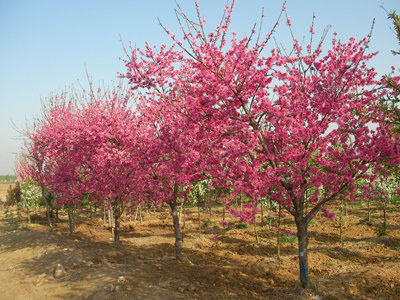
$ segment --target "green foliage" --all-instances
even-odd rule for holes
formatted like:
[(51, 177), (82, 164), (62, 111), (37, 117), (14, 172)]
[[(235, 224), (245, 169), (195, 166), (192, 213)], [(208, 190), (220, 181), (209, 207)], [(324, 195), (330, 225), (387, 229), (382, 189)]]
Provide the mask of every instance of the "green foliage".
[(335, 266), (335, 265), (332, 261), (328, 261), (326, 264), (326, 266), (331, 267)]
[(5, 213), (5, 217), (8, 219), (12, 219), (14, 216), (14, 211), (10, 210), (6, 210)]
[[(391, 89), (392, 93), (387, 95), (388, 96), (381, 100), (381, 107), (386, 113), (390, 115), (392, 123), (396, 124), (397, 129), (396, 127), (395, 131), (400, 133), (400, 86), (394, 81), (390, 75), (386, 75), (386, 87)], [(398, 14), (393, 10), (389, 12), (385, 10), (389, 19), (393, 22), (393, 30), (400, 45), (400, 18)], [(396, 51), (392, 50), (393, 55), (399, 55), (400, 51)]]
[(272, 225), (276, 224), (276, 218), (269, 216), (267, 216), (266, 221), (267, 224)]
[(38, 206), (42, 198), (41, 195), (40, 189), (34, 184), (29, 180), (27, 180), (21, 183), (21, 205), (26, 209), (31, 209)]
[(376, 233), (379, 237), (387, 235), (387, 231), (384, 227), (383, 225), (377, 225), (376, 228)]
[[(388, 19), (391, 19), (392, 22), (394, 27), (393, 29), (396, 35), (399, 44), (400, 46), (400, 16), (398, 15), (397, 14), (395, 10), (392, 10), (392, 11), (388, 13)], [(400, 51), (396, 51), (392, 50), (393, 55), (400, 55)]]
[(240, 223), (236, 225), (236, 228), (239, 229), (244, 229), (248, 227), (247, 223)]
[(291, 244), (296, 242), (297, 240), (297, 236), (289, 235), (284, 234), (281, 239), (281, 243), (289, 243)]
[(19, 205), (21, 201), (21, 187), (19, 182), (17, 182), (14, 187), (10, 185), (9, 190), (8, 188), (6, 199), (5, 206), (8, 206)]
[(209, 221), (208, 219), (204, 221), (202, 225), (202, 228), (208, 228), (210, 225), (210, 219)]

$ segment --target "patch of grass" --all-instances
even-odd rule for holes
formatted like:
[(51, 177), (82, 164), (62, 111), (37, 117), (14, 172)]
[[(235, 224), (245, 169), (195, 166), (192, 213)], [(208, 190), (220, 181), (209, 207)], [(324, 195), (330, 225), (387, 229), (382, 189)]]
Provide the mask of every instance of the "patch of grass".
[(273, 217), (268, 216), (266, 219), (266, 223), (270, 225), (272, 225), (276, 223), (276, 219)]
[(208, 228), (210, 225), (210, 219), (209, 221), (208, 219), (204, 221), (202, 225), (202, 228)]
[(283, 235), (281, 239), (281, 242), (284, 243), (289, 243), (291, 244), (296, 242), (297, 240), (297, 236), (287, 235)]
[(240, 223), (236, 225), (236, 228), (239, 229), (244, 229), (248, 227), (249, 226), (245, 223)]
[(375, 221), (374, 223), (374, 220), (370, 219), (368, 222), (368, 218), (365, 218), (361, 220), (357, 223), (355, 224), (358, 225), (365, 225), (363, 224), (370, 226), (374, 225)]
[(379, 237), (387, 235), (387, 229), (386, 231), (382, 225), (377, 225), (376, 228), (376, 232)]
[(6, 230), (8, 232), (14, 231), (18, 229), (18, 223), (12, 223), (14, 224), (10, 224), (9, 228), (8, 226)]
[(12, 219), (13, 218), (15, 214), (14, 215), (14, 211), (10, 210), (6, 210), (5, 213), (5, 217), (9, 219)]
[(331, 262), (333, 261), (328, 261), (326, 264), (326, 266), (331, 267), (335, 266), (335, 263)]

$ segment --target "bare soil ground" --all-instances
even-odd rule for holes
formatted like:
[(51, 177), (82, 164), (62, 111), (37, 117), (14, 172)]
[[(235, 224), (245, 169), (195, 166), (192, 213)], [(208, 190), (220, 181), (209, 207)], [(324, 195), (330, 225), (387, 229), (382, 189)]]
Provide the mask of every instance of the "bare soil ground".
[[(330, 220), (320, 216), (310, 224), (309, 267), (314, 289), (302, 290), (298, 282), (297, 240), (293, 237), (284, 235), (281, 251), (281, 260), (276, 259), (276, 227), (258, 226), (260, 244), (256, 244), (253, 227), (225, 229), (221, 226), (222, 217), (221, 210), (214, 209), (211, 220), (209, 214), (203, 213), (202, 220), (210, 219), (208, 226), (199, 237), (196, 209), (190, 210), (185, 223), (184, 258), (181, 262), (174, 259), (174, 239), (169, 212), (159, 212), (155, 219), (153, 214), (145, 214), (143, 222), (123, 222), (120, 244), (113, 244), (110, 230), (104, 226), (102, 218), (77, 217), (76, 234), (69, 236), (66, 216), (62, 215), (53, 232), (48, 231), (43, 212), (32, 217), (33, 224), (27, 225), (24, 216), (19, 219), (4, 212), (4, 208), (0, 213), (0, 299), (230, 299), (400, 299), (400, 208), (388, 208), (388, 236), (378, 237), (375, 229), (382, 219), (381, 212), (376, 212), (373, 217), (374, 223), (365, 222), (366, 213), (365, 208), (349, 209), (349, 214), (345, 218), (344, 247), (340, 248), (338, 219)], [(54, 278), (53, 272), (58, 263), (67, 271), (62, 277)], [(282, 228), (295, 230), (291, 218), (284, 215)]]
[(8, 184), (0, 183), (0, 200), (3, 196), (4, 198), (7, 194), (7, 190), (10, 189), (8, 188), (14, 184)]

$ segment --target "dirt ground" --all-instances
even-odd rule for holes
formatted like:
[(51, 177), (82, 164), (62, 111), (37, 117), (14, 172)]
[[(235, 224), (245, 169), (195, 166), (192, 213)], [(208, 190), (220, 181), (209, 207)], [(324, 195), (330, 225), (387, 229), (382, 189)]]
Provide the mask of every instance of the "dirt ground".
[(3, 196), (4, 198), (7, 194), (7, 191), (12, 184), (8, 184), (0, 183), (0, 200)]
[[(320, 216), (310, 224), (309, 267), (314, 289), (301, 290), (298, 279), (297, 241), (295, 237), (283, 235), (281, 250), (281, 259), (277, 260), (276, 227), (264, 225), (257, 226), (260, 242), (257, 246), (252, 226), (223, 229), (221, 225), (223, 211), (214, 209), (211, 219), (208, 213), (203, 212), (202, 221), (206, 226), (199, 237), (196, 208), (189, 210), (186, 218), (184, 234), (184, 259), (178, 262), (174, 258), (174, 239), (169, 212), (159, 212), (155, 219), (153, 213), (145, 214), (142, 222), (124, 221), (120, 244), (113, 244), (110, 230), (104, 226), (102, 218), (78, 217), (76, 221), (76, 233), (69, 237), (66, 216), (62, 215), (53, 232), (48, 232), (43, 212), (32, 217), (32, 224), (28, 226), (23, 215), (20, 220), (15, 214), (5, 213), (4, 208), (0, 212), (0, 299), (225, 299), (400, 299), (400, 208), (388, 208), (388, 236), (378, 237), (376, 228), (381, 223), (382, 215), (374, 210), (373, 222), (365, 222), (366, 208), (350, 210), (345, 219), (344, 246), (340, 247), (338, 219), (330, 220)], [(291, 219), (287, 214), (282, 220), (282, 228), (295, 230)], [(54, 270), (59, 263), (65, 270), (58, 279), (54, 277)], [(227, 215), (227, 219), (234, 223), (233, 218)], [(266, 212), (271, 218), (275, 215), (271, 212)]]

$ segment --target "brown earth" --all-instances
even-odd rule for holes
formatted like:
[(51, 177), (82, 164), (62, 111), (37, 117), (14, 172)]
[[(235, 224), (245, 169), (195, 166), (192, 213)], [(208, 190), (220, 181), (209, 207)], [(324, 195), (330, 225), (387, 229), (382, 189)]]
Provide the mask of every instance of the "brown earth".
[(0, 183), (0, 200), (3, 196), (4, 198), (7, 194), (7, 192), (10, 186), (13, 186), (13, 184), (8, 184)]
[[(101, 217), (94, 218), (84, 217), (77, 218), (76, 234), (69, 236), (66, 218), (63, 214), (53, 233), (48, 231), (43, 212), (32, 217), (33, 225), (26, 224), (24, 216), (19, 221), (15, 214), (0, 212), (0, 299), (230, 299), (400, 299), (400, 208), (388, 208), (388, 236), (378, 237), (376, 228), (381, 223), (382, 215), (374, 210), (373, 222), (365, 222), (366, 210), (354, 207), (345, 218), (344, 247), (340, 248), (338, 220), (329, 220), (319, 215), (310, 225), (309, 266), (314, 289), (301, 290), (298, 280), (298, 264), (296, 238), (289, 236), (282, 237), (281, 260), (277, 259), (276, 228), (268, 226), (257, 226), (260, 244), (256, 244), (253, 227), (224, 230), (221, 225), (222, 214), (214, 209), (209, 226), (203, 230), (200, 238), (198, 231), (197, 211), (193, 208), (185, 223), (184, 259), (178, 262), (174, 258), (174, 240), (170, 217), (167, 211), (158, 213), (155, 220), (153, 213), (145, 214), (143, 222), (123, 222), (120, 244), (114, 245), (110, 231), (103, 224)], [(295, 230), (291, 218), (287, 215), (282, 219), (283, 228)], [(55, 279), (53, 272), (58, 263), (67, 271), (60, 277)], [(202, 220), (210, 219), (208, 213), (203, 213)], [(271, 216), (276, 216), (271, 212), (267, 212)]]

